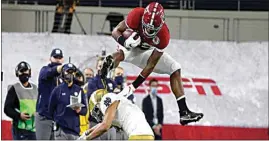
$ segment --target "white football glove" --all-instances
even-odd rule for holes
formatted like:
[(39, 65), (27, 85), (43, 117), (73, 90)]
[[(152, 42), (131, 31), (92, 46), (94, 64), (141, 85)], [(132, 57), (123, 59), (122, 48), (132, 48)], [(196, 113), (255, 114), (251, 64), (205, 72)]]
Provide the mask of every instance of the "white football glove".
[(89, 134), (89, 130), (85, 131), (77, 140), (88, 140), (86, 139)]
[(134, 48), (138, 46), (141, 42), (141, 39), (139, 35), (137, 39), (134, 39), (134, 38), (138, 33), (137, 32), (133, 32), (125, 41), (124, 46), (128, 49)]
[(118, 95), (123, 96), (127, 98), (129, 96), (134, 93), (135, 89), (133, 85), (132, 84), (127, 86), (119, 93), (118, 94)]

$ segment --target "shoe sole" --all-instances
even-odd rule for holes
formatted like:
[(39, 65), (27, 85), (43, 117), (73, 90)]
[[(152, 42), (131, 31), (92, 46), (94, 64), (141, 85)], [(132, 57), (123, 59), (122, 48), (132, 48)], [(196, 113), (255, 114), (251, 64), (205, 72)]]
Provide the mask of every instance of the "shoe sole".
[(189, 124), (187, 123), (196, 122), (203, 118), (203, 115), (200, 116), (198, 116), (189, 120), (180, 121), (181, 125), (184, 125), (182, 126)]

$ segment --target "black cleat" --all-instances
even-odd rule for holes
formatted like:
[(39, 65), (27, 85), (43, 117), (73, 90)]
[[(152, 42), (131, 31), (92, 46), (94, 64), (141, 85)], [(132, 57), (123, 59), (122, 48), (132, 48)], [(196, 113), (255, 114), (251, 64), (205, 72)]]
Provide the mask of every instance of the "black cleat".
[(114, 65), (114, 61), (112, 56), (110, 55), (106, 57), (105, 57), (103, 61), (102, 67), (100, 71), (101, 71), (101, 76), (102, 78), (106, 78), (107, 75), (109, 71), (113, 69)]
[(180, 115), (180, 121), (181, 125), (185, 125), (192, 122), (196, 122), (200, 120), (202, 117), (203, 119), (203, 113), (196, 113), (189, 111), (183, 111)]
[(109, 71), (113, 69), (114, 65), (114, 61), (112, 56), (111, 55), (107, 55), (109, 56), (105, 57), (104, 62), (105, 67), (109, 69)]

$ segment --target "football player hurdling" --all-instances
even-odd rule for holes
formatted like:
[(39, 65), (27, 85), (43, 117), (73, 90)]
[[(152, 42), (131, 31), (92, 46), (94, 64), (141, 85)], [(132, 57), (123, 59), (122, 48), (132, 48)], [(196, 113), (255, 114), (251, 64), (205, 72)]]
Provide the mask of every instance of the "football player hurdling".
[(127, 135), (130, 140), (154, 140), (154, 136), (153, 132), (151, 128), (147, 122), (144, 114), (138, 106), (134, 104), (124, 96), (125, 94), (122, 92), (118, 94), (111, 93), (107, 93), (107, 91), (103, 89), (96, 90), (91, 96), (89, 103), (89, 109), (92, 116), (100, 123), (83, 133), (77, 140), (90, 140), (96, 138), (104, 133), (113, 126), (117, 128), (122, 129)]
[(168, 45), (170, 40), (170, 36), (168, 27), (165, 22), (165, 17), (164, 10), (161, 4), (156, 2), (152, 2), (145, 8), (140, 8), (142, 7), (135, 8), (129, 12), (125, 20), (122, 21), (116, 26), (112, 32), (112, 37), (116, 40), (119, 45), (117, 51), (110, 55), (105, 57), (102, 69), (110, 71), (118, 66), (121, 61), (128, 62), (137, 66), (143, 69), (136, 79), (129, 85), (122, 90), (128, 93), (133, 93), (146, 79), (149, 75), (153, 72), (161, 74), (166, 74), (170, 75), (170, 83), (171, 89), (176, 98), (180, 116), (180, 120), (179, 122), (183, 125), (193, 122), (199, 121), (203, 117), (203, 113), (199, 113), (193, 112), (189, 109), (186, 103), (181, 77), (181, 65), (167, 53), (163, 51)]

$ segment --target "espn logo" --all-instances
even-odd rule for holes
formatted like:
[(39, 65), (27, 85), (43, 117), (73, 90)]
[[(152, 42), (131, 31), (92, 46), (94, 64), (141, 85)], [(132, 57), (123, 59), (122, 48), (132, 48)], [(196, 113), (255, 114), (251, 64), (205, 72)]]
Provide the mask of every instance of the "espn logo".
[[(195, 89), (199, 95), (206, 95), (206, 91), (205, 91), (204, 87), (210, 87), (210, 88), (214, 95), (218, 96), (222, 95), (220, 90), (215, 81), (211, 79), (205, 78), (182, 78), (183, 86), (186, 89)], [(139, 87), (136, 89), (135, 93), (145, 93), (145, 90), (148, 88), (149, 84), (149, 80), (154, 78), (158, 80), (159, 82), (158, 94), (168, 94), (172, 93), (172, 92), (170, 88), (170, 78), (168, 77), (161, 77), (157, 76), (155, 77), (148, 77), (146, 81)], [(136, 76), (127, 76), (127, 83), (129, 84), (133, 82), (136, 78)]]

